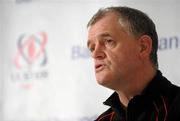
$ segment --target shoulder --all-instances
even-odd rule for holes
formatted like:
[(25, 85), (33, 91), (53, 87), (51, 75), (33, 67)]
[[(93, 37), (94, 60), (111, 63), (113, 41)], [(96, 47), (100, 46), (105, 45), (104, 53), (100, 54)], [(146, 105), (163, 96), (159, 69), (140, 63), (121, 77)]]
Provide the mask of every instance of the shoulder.
[(113, 112), (112, 108), (109, 108), (109, 109), (102, 113), (95, 121), (106, 121), (110, 120), (113, 115), (114, 115), (114, 110)]
[(176, 90), (174, 98), (172, 102), (171, 107), (169, 111), (168, 117), (168, 121), (179, 121), (180, 119), (180, 114), (179, 116), (180, 110), (180, 87), (176, 87), (177, 90)]

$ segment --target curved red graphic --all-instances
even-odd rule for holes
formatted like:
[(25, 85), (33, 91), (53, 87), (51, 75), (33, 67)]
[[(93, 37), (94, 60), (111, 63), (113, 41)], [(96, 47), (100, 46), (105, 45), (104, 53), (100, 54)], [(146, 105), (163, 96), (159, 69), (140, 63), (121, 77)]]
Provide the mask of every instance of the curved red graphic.
[(15, 58), (15, 64), (18, 69), (23, 68), (21, 67), (25, 64), (29, 66), (31, 66), (36, 62), (38, 61), (38, 64), (42, 66), (46, 64), (47, 60), (47, 58), (45, 48), (47, 41), (47, 36), (45, 32), (40, 32), (39, 34), (35, 35), (26, 36), (25, 34), (21, 35), (18, 40), (17, 46), (18, 50), (16, 55)]

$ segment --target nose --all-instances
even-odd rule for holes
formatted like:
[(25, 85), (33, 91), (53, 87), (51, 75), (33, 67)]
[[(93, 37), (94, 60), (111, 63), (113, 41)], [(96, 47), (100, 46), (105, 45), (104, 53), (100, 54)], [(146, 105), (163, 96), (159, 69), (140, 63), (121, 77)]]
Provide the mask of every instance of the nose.
[(101, 46), (98, 42), (95, 46), (94, 51), (93, 50), (91, 54), (92, 58), (97, 59), (104, 59), (106, 55), (102, 46), (102, 44)]

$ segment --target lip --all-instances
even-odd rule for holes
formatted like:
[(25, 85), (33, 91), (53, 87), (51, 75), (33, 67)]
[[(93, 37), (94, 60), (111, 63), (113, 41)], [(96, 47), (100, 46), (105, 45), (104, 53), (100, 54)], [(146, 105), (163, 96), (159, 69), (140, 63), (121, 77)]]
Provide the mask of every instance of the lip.
[(96, 73), (102, 71), (104, 69), (105, 65), (103, 64), (95, 64), (95, 71)]

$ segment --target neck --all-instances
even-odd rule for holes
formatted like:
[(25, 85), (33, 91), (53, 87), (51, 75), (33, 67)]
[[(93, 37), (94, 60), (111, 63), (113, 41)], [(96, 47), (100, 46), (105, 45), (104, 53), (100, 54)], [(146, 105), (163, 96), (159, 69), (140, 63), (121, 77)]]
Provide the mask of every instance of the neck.
[(154, 77), (156, 73), (156, 69), (153, 68), (149, 69), (145, 68), (147, 69), (143, 68), (145, 69), (140, 71), (139, 72), (136, 77), (137, 78), (134, 78), (130, 81), (129, 82), (127, 86), (122, 90), (116, 90), (117, 94), (118, 92), (119, 98), (121, 102), (125, 108), (127, 107), (129, 102), (134, 96), (138, 95), (142, 94), (141, 93), (146, 87), (153, 78)]

